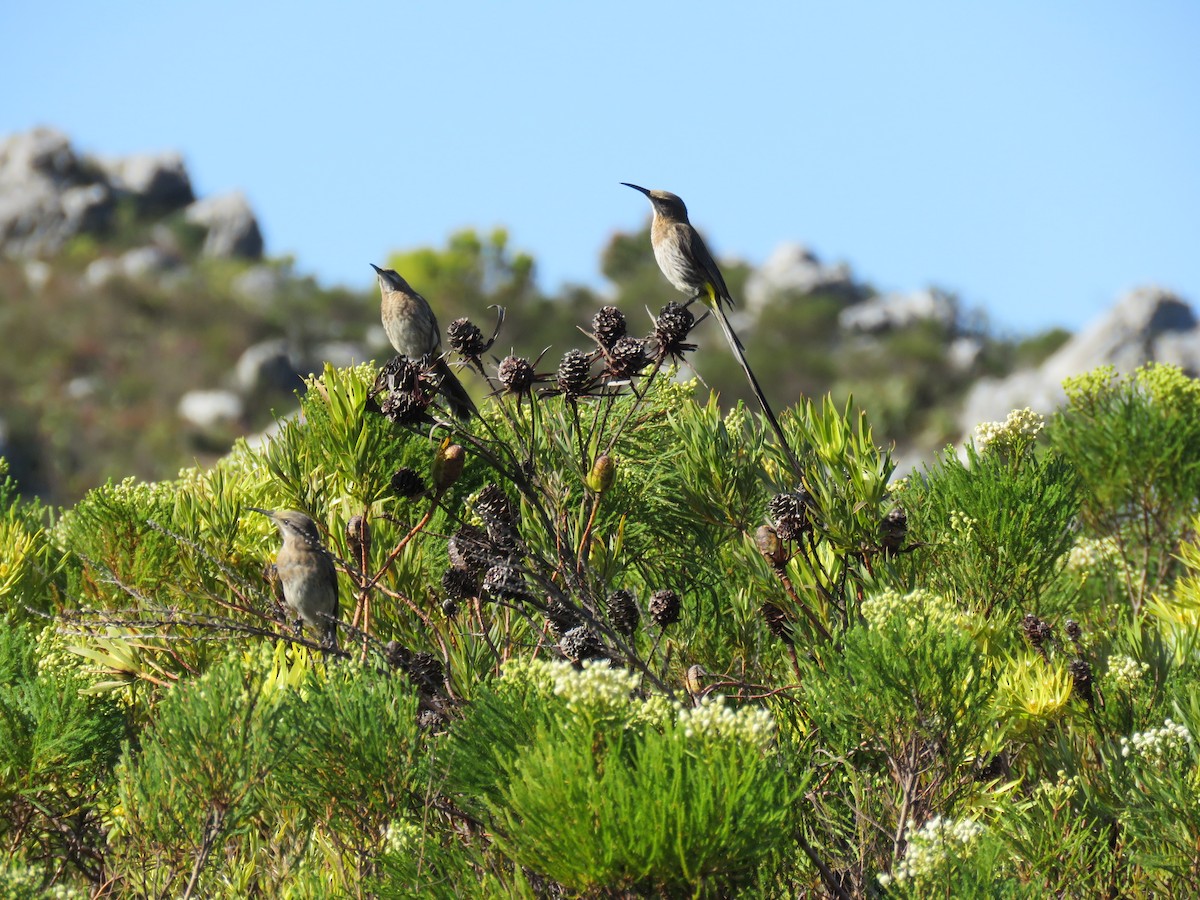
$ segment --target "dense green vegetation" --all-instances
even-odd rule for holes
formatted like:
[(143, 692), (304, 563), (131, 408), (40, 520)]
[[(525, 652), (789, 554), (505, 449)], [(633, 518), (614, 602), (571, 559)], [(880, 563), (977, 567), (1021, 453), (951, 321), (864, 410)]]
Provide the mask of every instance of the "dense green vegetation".
[[(898, 474), (865, 409), (848, 399), (806, 399), (781, 411), (788, 454), (742, 404), (725, 409), (676, 376), (675, 361), (692, 358), (689, 315), (670, 305), (633, 340), (613, 309), (574, 320), (595, 342), (536, 364), (514, 355), (495, 365), (481, 335), (456, 322), (453, 341), (483, 414), (465, 426), (445, 422), (423, 373), (406, 362), (326, 370), (308, 383), (301, 409), (262, 450), (246, 446), (166, 481), (112, 480), (61, 511), (22, 499), (11, 479), (0, 490), (0, 837), (6, 896), (240, 897), (561, 896), (1157, 896), (1200, 891), (1200, 676), (1196, 664), (1200, 619), (1200, 384), (1167, 367), (1083, 375), (1068, 384), (1069, 406), (1047, 423), (1026, 410), (982, 427), (963, 452), (948, 450), (923, 471)], [(341, 578), (340, 652), (288, 624), (268, 568), (279, 539), (252, 507), (302, 509), (317, 521)], [(465, 305), (487, 291), (528, 291), (527, 267), (499, 245), (467, 247), (464, 258), (497, 260), (504, 277), (463, 277)], [(418, 279), (456, 278), (436, 253)]]

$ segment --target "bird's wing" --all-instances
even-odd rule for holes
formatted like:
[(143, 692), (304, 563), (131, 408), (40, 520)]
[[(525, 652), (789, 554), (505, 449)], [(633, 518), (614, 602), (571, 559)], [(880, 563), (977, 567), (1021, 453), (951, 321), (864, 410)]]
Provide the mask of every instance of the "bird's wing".
[(683, 245), (687, 254), (699, 269), (704, 272), (707, 280), (713, 287), (719, 302), (728, 304), (732, 307), (732, 300), (721, 272), (699, 233), (694, 227), (689, 224), (680, 223), (679, 227), (686, 229), (688, 240)]
[(428, 311), (429, 320), (429, 324), (432, 330), (432, 339), (430, 342), (430, 349), (428, 352), (432, 355), (437, 355), (441, 347), (441, 336), (440, 327), (435, 314), (431, 306), (423, 296), (414, 292), (414, 295), (420, 303), (422, 303)]

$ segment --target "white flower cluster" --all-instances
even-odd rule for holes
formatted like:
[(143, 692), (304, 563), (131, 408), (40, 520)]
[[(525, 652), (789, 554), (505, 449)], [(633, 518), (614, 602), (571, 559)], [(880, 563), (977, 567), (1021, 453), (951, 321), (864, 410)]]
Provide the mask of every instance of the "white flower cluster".
[(1135, 659), (1126, 655), (1117, 654), (1109, 657), (1107, 675), (1118, 688), (1127, 691), (1131, 691), (1150, 669), (1149, 664)]
[(383, 836), (383, 848), (385, 852), (396, 853), (410, 853), (419, 845), (421, 837), (421, 828), (414, 823), (402, 820), (393, 820), (387, 824)]
[(961, 512), (956, 510), (951, 510), (949, 517), (949, 525), (954, 536), (966, 539), (970, 539), (973, 531), (978, 524), (978, 520), (968, 516)]
[(1121, 560), (1120, 552), (1113, 538), (1095, 538), (1079, 537), (1067, 557), (1066, 567), (1069, 572), (1083, 576), (1089, 575), (1120, 564)]
[(915, 823), (910, 822), (907, 849), (904, 857), (894, 868), (891, 874), (879, 874), (878, 879), (883, 886), (912, 880), (919, 881), (935, 873), (946, 859), (965, 855), (964, 851), (969, 848), (984, 831), (983, 825), (971, 819), (950, 820), (937, 815), (919, 829), (915, 828)]
[(905, 594), (892, 590), (883, 591), (864, 599), (860, 608), (862, 615), (870, 628), (880, 628), (899, 615), (904, 615), (906, 623), (912, 627), (924, 621), (933, 621), (943, 624), (958, 621), (959, 613), (956, 607), (944, 597), (929, 591), (918, 589)]
[(564, 698), (571, 708), (604, 709), (630, 707), (633, 692), (640, 687), (641, 677), (630, 670), (615, 668), (606, 660), (586, 660), (581, 670), (575, 668), (571, 663), (565, 661), (547, 662), (554, 694)]
[(1053, 806), (1061, 808), (1066, 805), (1084, 784), (1083, 779), (1078, 775), (1068, 776), (1065, 770), (1057, 770), (1055, 781), (1040, 781), (1034, 793), (1044, 798)]
[(1181, 758), (1191, 740), (1190, 731), (1185, 727), (1167, 718), (1162, 727), (1136, 733), (1128, 738), (1121, 737), (1121, 753), (1123, 757), (1135, 756), (1156, 765), (1163, 765), (1172, 759)]
[(1011, 411), (1004, 422), (985, 422), (976, 426), (974, 434), (976, 446), (981, 450), (991, 447), (1010, 449), (1027, 446), (1033, 442), (1044, 428), (1045, 422), (1043, 417), (1027, 407), (1022, 409)]
[(710, 695), (703, 698), (698, 706), (681, 708), (678, 712), (677, 721), (687, 738), (711, 737), (719, 739), (733, 738), (765, 748), (772, 742), (775, 732), (775, 723), (768, 711), (760, 707), (745, 706), (735, 710), (725, 705), (725, 697), (721, 695)]

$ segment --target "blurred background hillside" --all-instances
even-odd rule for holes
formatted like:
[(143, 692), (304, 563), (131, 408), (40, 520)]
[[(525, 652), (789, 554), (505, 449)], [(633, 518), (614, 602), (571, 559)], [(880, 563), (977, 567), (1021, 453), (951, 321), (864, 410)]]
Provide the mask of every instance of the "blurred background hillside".
[[(498, 4), (418, 5), (355, 0), (329, 9), (274, 3), (5, 4), (0, 79), (11, 86), (0, 113), (0, 446), (26, 492), (65, 503), (105, 478), (161, 476), (224, 451), (238, 434), (257, 435), (294, 408), (300, 377), (324, 364), (387, 357), (370, 263), (392, 263), (432, 301), (443, 326), (465, 314), (490, 331), (490, 303), (509, 309), (497, 352), (548, 353), (540, 368), (551, 370), (603, 302), (621, 306), (638, 332), (673, 294), (654, 267), (646, 236), (649, 208), (622, 180), (679, 192), (721, 263), (739, 304), (737, 323), (771, 399), (782, 407), (804, 394), (853, 392), (885, 440), (911, 462), (1016, 404), (1053, 409), (1062, 376), (1109, 361), (1125, 369), (1155, 357), (1195, 370), (1200, 227), (1200, 124), (1191, 87), (1200, 82), (1200, 7), (1188, 3), (969, 6), (948, 2), (843, 6), (768, 2), (737, 12), (719, 3)], [(698, 328), (697, 372), (729, 402), (746, 394), (712, 322)]]

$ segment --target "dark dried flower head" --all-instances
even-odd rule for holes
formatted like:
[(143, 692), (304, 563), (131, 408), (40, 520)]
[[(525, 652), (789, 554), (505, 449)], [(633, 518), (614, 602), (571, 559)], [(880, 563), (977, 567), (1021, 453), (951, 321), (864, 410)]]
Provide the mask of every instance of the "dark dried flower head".
[(898, 505), (888, 512), (880, 524), (880, 543), (885, 550), (893, 553), (902, 549), (906, 540), (908, 527), (906, 510)]
[(564, 634), (559, 642), (559, 649), (566, 658), (575, 662), (580, 662), (587, 659), (601, 658), (605, 657), (603, 646), (593, 632), (586, 626), (581, 625), (571, 629)]
[(1078, 622), (1069, 618), (1065, 623), (1065, 631), (1068, 637), (1072, 642), (1077, 644), (1080, 640), (1082, 636), (1082, 629)]
[(760, 609), (768, 628), (773, 635), (789, 645), (794, 643), (792, 620), (785, 610), (773, 602), (765, 602)]
[(607, 350), (608, 372), (612, 377), (621, 380), (629, 379), (638, 374), (650, 361), (646, 353), (644, 340), (632, 337), (621, 337)]
[(592, 356), (577, 349), (571, 349), (565, 354), (558, 368), (556, 379), (559, 390), (570, 399), (587, 393), (592, 386), (593, 380), (591, 373)]
[(626, 319), (624, 315), (617, 307), (607, 306), (597, 312), (592, 320), (592, 331), (603, 348), (610, 348), (620, 339), (626, 335)]
[(394, 472), (391, 479), (390, 486), (393, 493), (402, 498), (409, 499), (421, 496), (425, 492), (426, 487), (418, 473), (409, 467), (401, 467)]
[(670, 356), (680, 357), (684, 352), (695, 350), (697, 345), (685, 342), (687, 337), (695, 323), (695, 316), (687, 307), (672, 301), (662, 308), (655, 322), (654, 337), (660, 359)]
[(450, 566), (444, 572), (442, 578), (442, 586), (448, 599), (457, 600), (472, 598), (478, 595), (480, 586), (478, 577), (466, 569), (455, 566)]
[(411, 651), (396, 640), (391, 640), (386, 645), (384, 651), (384, 656), (391, 668), (402, 669), (406, 668), (412, 656)]
[(791, 491), (775, 495), (768, 503), (767, 508), (768, 517), (776, 529), (779, 538), (785, 541), (796, 540), (812, 528), (811, 514), (813, 507), (813, 500), (810, 493), (802, 486)]
[(651, 596), (648, 606), (648, 610), (651, 620), (661, 628), (665, 628), (677, 622), (680, 618), (681, 604), (680, 597), (675, 591), (668, 589), (661, 589)]
[(453, 566), (464, 569), (474, 575), (482, 575), (496, 560), (496, 555), (489, 539), (483, 530), (470, 524), (465, 524), (449, 539), (447, 547), (449, 558)]
[(616, 631), (628, 637), (633, 635), (640, 621), (640, 613), (635, 596), (630, 590), (620, 589), (611, 593), (607, 598), (606, 603), (609, 619)]
[(510, 497), (499, 487), (493, 483), (489, 483), (478, 494), (474, 503), (474, 510), (486, 524), (496, 522), (512, 525), (517, 521), (516, 511)]
[(497, 371), (497, 379), (507, 392), (520, 395), (528, 394), (536, 379), (536, 374), (533, 365), (525, 358), (510, 355), (500, 362)]
[(1023, 617), (1021, 627), (1026, 640), (1035, 648), (1041, 648), (1052, 636), (1051, 625), (1033, 614), (1027, 614)]
[(381, 368), (371, 392), (372, 397), (385, 393), (383, 400), (376, 400), (378, 411), (390, 420), (400, 424), (410, 424), (423, 421), (427, 418), (426, 411), (436, 395), (439, 387), (438, 379), (429, 373), (417, 362), (398, 354)]
[(1093, 689), (1093, 674), (1090, 664), (1085, 660), (1078, 658), (1069, 663), (1068, 670), (1073, 680), (1073, 694), (1084, 700), (1090, 708), (1094, 709), (1095, 699)]
[(486, 572), (483, 582), (483, 591), (493, 598), (503, 600), (521, 600), (528, 597), (528, 591), (520, 569), (516, 566), (508, 563), (500, 563), (490, 567)]
[(460, 318), (451, 322), (447, 329), (448, 344), (453, 351), (467, 358), (477, 358), (487, 350), (487, 345), (484, 340), (480, 329), (467, 318)]
[(371, 539), (371, 527), (369, 522), (363, 515), (355, 515), (347, 522), (346, 529), (347, 544), (355, 560), (361, 562), (369, 555)]
[(560, 599), (553, 597), (547, 599), (545, 613), (548, 626), (556, 638), (561, 638), (565, 633), (578, 626), (580, 622), (578, 614)]
[(444, 667), (441, 661), (430, 653), (424, 652), (418, 652), (412, 656), (408, 664), (407, 671), (410, 679), (418, 689), (427, 694), (436, 694), (440, 692), (444, 683)]

